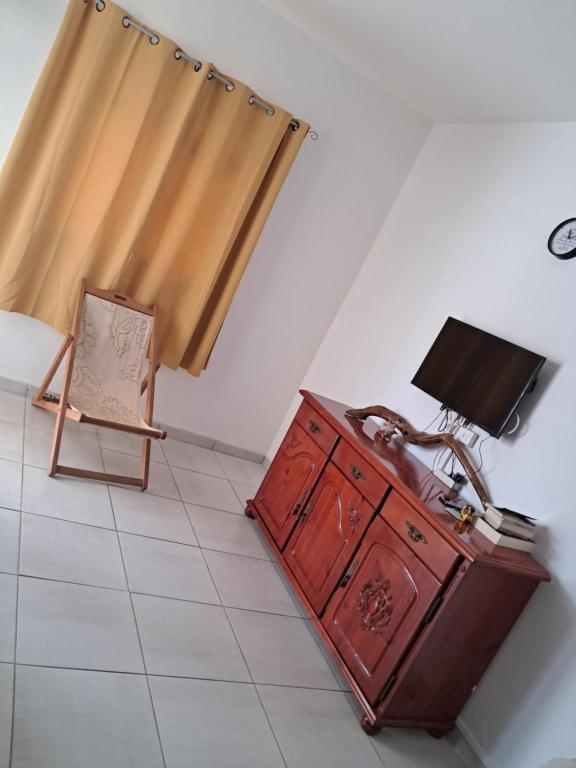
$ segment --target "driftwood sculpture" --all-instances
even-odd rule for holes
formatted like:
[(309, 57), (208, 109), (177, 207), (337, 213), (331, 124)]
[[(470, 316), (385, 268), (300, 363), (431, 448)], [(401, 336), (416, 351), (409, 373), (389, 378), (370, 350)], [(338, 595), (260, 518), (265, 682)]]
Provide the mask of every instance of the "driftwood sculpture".
[(359, 409), (350, 409), (345, 413), (351, 418), (364, 420), (370, 416), (374, 416), (384, 419), (386, 423), (382, 425), (376, 434), (385, 442), (389, 442), (394, 434), (401, 434), (407, 442), (416, 445), (426, 445), (443, 444), (453, 452), (460, 462), (484, 508), (490, 502), (487, 492), (468, 456), (464, 447), (449, 433), (430, 434), (416, 430), (406, 419), (395, 412), (383, 406), (377, 405)]

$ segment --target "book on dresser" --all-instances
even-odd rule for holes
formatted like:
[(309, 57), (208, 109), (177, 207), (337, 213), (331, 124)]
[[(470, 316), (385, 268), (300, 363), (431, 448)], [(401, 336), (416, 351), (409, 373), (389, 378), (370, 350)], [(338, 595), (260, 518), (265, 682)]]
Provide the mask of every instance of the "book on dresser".
[(508, 509), (494, 506), (489, 504), (485, 507), (484, 520), (493, 528), (501, 533), (533, 541), (535, 537), (536, 529), (535, 521), (531, 518)]
[(502, 546), (526, 552), (531, 552), (535, 545), (534, 541), (529, 540), (506, 534), (496, 530), (482, 518), (478, 518), (475, 523), (475, 528), (487, 538), (498, 546)]

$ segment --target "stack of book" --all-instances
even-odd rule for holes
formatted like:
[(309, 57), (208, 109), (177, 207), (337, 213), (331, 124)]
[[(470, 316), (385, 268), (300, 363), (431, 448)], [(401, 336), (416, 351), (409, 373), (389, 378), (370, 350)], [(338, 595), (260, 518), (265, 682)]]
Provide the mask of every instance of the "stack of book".
[(535, 540), (536, 526), (534, 519), (503, 507), (498, 507), (488, 504), (482, 518), (476, 518), (475, 528), (496, 545), (529, 552), (533, 549)]

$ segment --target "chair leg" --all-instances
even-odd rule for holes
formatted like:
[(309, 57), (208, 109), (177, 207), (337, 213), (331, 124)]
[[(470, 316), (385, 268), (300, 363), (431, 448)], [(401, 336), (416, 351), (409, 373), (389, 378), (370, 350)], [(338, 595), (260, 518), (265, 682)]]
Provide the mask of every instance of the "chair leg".
[(48, 472), (49, 476), (53, 477), (56, 473), (58, 464), (58, 460), (66, 412), (66, 407), (63, 407), (61, 402), (57, 414), (51, 449)]
[(141, 490), (144, 491), (148, 488), (149, 474), (151, 443), (151, 438), (144, 438), (143, 443), (143, 447), (141, 461), (141, 471), (142, 481)]
[(67, 335), (64, 340), (56, 356), (38, 390), (32, 401), (35, 406), (44, 399), (45, 394), (65, 355), (73, 340), (73, 335)]

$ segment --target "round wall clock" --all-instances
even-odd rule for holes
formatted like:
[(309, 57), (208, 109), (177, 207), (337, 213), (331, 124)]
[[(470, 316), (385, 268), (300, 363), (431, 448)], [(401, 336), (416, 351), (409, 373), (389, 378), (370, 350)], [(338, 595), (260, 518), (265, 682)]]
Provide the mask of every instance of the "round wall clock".
[(576, 257), (576, 218), (570, 218), (557, 226), (552, 232), (548, 240), (548, 248), (553, 255), (562, 260), (566, 260)]

